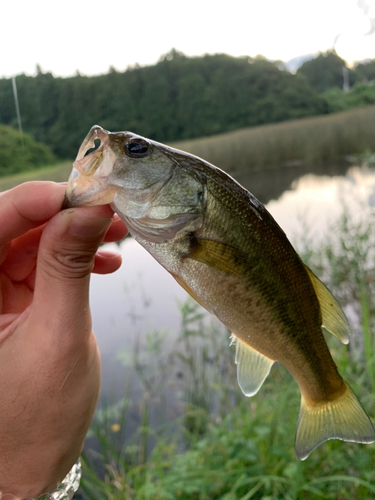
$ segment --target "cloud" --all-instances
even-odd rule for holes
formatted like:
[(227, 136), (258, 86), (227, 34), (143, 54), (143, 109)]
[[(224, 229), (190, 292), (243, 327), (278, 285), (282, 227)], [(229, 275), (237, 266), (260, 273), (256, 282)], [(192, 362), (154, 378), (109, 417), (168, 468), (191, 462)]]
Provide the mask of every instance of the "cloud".
[[(365, 0), (357, 0), (357, 5), (358, 7), (368, 19), (370, 23), (370, 30), (364, 35), (367, 36), (372, 35), (375, 31), (375, 15), (371, 16), (370, 15), (372, 10), (374, 10), (375, 12), (375, 6), (374, 2), (372, 2), (373, 6)], [(374, 9), (370, 8), (374, 6)]]

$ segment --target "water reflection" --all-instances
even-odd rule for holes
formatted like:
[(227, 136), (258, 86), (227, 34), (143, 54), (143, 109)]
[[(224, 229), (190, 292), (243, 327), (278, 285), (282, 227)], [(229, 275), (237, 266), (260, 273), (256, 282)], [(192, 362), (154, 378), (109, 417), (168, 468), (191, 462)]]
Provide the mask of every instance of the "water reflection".
[(268, 203), (267, 208), (293, 242), (301, 231), (303, 225), (317, 238), (321, 239), (345, 208), (351, 215), (355, 219), (368, 216), (369, 210), (375, 206), (375, 170), (365, 167), (352, 167), (347, 170), (346, 175), (335, 175), (331, 176), (325, 175), (308, 174), (293, 182), (291, 188), (283, 193), (279, 198)]
[(339, 176), (344, 177), (350, 168), (350, 164), (343, 160), (342, 162), (328, 163), (316, 165), (304, 165), (297, 162), (291, 163), (285, 166), (269, 167), (265, 167), (246, 173), (235, 172), (231, 173), (233, 177), (251, 192), (265, 205), (272, 200), (277, 200), (284, 192), (296, 189), (296, 184), (301, 178), (312, 173), (316, 177), (335, 177)]
[[(108, 394), (113, 387), (114, 381), (122, 378), (125, 373), (125, 368), (118, 358), (117, 354), (124, 349), (130, 353), (136, 348), (138, 337), (144, 340), (146, 332), (151, 332), (157, 329), (175, 332), (180, 328), (180, 316), (178, 304), (186, 299), (187, 294), (175, 281), (151, 256), (147, 251), (132, 239), (128, 238), (121, 245), (120, 249), (123, 259), (123, 264), (119, 271), (110, 276), (93, 275), (91, 285), (91, 302), (94, 330), (97, 336), (102, 358), (103, 370), (103, 381), (102, 394)], [(105, 246), (111, 249), (111, 244)]]

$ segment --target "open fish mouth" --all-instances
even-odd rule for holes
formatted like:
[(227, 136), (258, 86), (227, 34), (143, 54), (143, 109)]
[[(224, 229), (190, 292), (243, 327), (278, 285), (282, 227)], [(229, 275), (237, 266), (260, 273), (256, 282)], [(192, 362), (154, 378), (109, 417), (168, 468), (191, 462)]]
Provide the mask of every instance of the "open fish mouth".
[[(82, 143), (76, 156), (75, 163), (79, 162), (80, 164), (84, 159), (87, 161), (82, 164), (86, 165), (86, 162), (91, 160), (99, 154), (102, 153), (103, 149), (108, 145), (109, 139), (109, 132), (104, 129), (98, 125), (94, 125), (89, 132)], [(100, 141), (100, 144), (95, 144), (96, 139)], [(91, 149), (95, 149), (95, 151), (88, 153)], [(88, 174), (90, 172), (85, 172)]]
[(107, 176), (111, 173), (116, 156), (110, 145), (110, 133), (98, 125), (94, 125), (84, 140), (80, 147), (76, 158), (73, 164), (73, 168), (69, 178), (64, 198), (62, 209), (71, 208), (75, 206), (106, 204), (113, 201), (114, 193), (107, 189)]

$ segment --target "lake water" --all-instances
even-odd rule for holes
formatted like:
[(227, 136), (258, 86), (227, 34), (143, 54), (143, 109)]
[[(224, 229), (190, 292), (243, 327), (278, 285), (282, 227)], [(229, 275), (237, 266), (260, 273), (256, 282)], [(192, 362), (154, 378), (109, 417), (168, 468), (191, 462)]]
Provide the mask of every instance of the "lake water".
[[(133, 417), (134, 428), (139, 418), (138, 402), (142, 399), (146, 390), (131, 368), (131, 361), (135, 350), (145, 343), (146, 333), (161, 330), (169, 330), (171, 340), (180, 328), (181, 321), (180, 304), (187, 299), (187, 294), (161, 266), (135, 241), (129, 238), (119, 246), (123, 257), (123, 264), (120, 270), (109, 276), (93, 275), (91, 285), (91, 303), (94, 329), (96, 333), (102, 357), (103, 369), (102, 402), (115, 401), (121, 397), (123, 385), (131, 378), (132, 382), (131, 392)], [(375, 207), (375, 169), (367, 167), (350, 167), (346, 164), (317, 167), (314, 172), (305, 167), (293, 166), (275, 169), (267, 169), (240, 176), (232, 175), (263, 202), (292, 242), (296, 242), (304, 223), (317, 240), (323, 238), (331, 223), (335, 221), (346, 205), (354, 217), (363, 217), (366, 213), (366, 207)], [(173, 390), (163, 418), (171, 419), (178, 415), (178, 407)], [(119, 352), (127, 362), (120, 361)]]

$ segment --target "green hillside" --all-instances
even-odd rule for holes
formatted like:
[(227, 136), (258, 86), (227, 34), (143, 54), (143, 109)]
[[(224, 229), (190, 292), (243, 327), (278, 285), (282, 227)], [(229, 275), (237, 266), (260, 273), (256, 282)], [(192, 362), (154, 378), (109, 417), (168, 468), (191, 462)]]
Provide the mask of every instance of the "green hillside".
[[(232, 57), (223, 54), (189, 58), (176, 51), (171, 51), (154, 66), (130, 68), (122, 74), (113, 70), (107, 74), (93, 77), (77, 76), (70, 78), (56, 78), (49, 74), (38, 73), (37, 77), (17, 76), (17, 83), (23, 127), (39, 141), (49, 145), (57, 156), (64, 158), (74, 157), (82, 139), (93, 124), (98, 123), (110, 130), (131, 130), (159, 141), (173, 141), (210, 135), (246, 127), (328, 113), (327, 102), (313, 90), (305, 77), (288, 73), (280, 62), (271, 62), (262, 58)], [(0, 82), (0, 123), (16, 126), (16, 119), (11, 81), (3, 78)]]
[(0, 125), (0, 176), (4, 176), (20, 172), (29, 171), (48, 165), (55, 163), (56, 159), (48, 146), (36, 142), (34, 138), (29, 134), (23, 134), (22, 141), (18, 131), (8, 126)]

